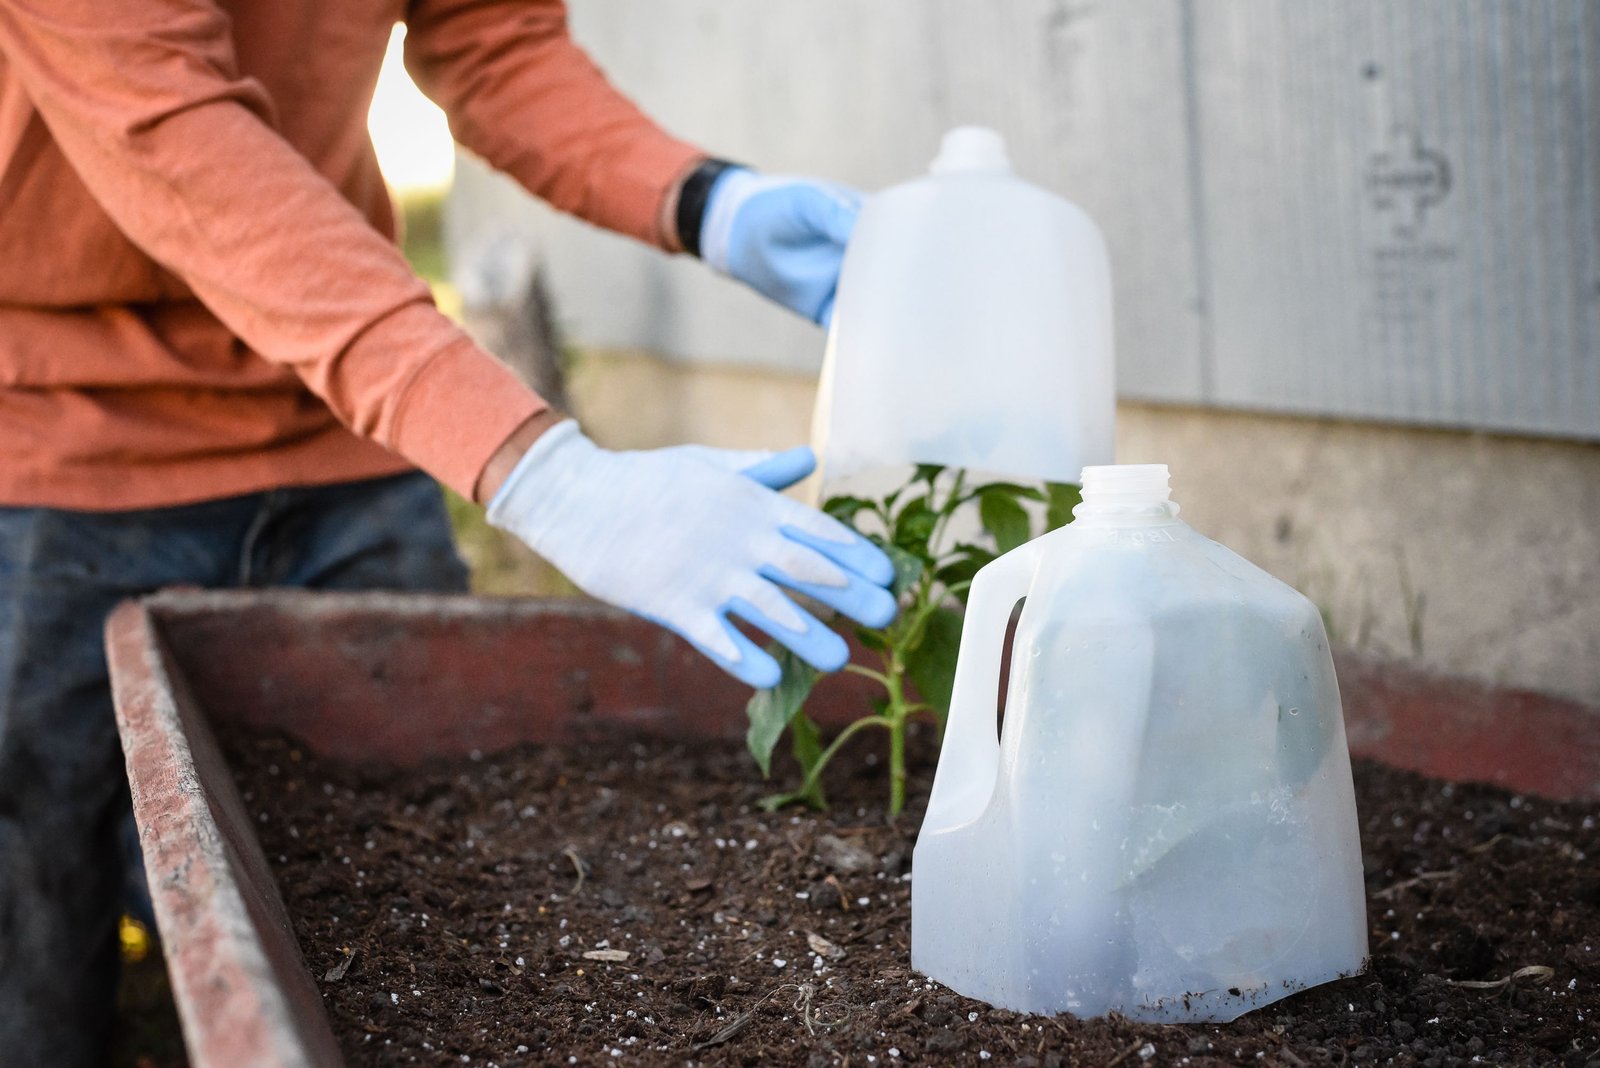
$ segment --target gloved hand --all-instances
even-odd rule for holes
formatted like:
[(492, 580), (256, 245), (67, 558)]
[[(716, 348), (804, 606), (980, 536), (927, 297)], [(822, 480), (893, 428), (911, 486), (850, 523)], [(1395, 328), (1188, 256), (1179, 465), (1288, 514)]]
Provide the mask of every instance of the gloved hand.
[(808, 448), (772, 455), (691, 446), (619, 453), (597, 447), (569, 419), (542, 433), (489, 502), (488, 521), (520, 537), (587, 593), (667, 626), (740, 680), (759, 688), (777, 685), (779, 664), (726, 621), (731, 614), (748, 621), (821, 670), (837, 670), (849, 659), (845, 641), (788, 597), (786, 589), (799, 591), (867, 626), (885, 626), (898, 608), (888, 590), (894, 568), (884, 552), (836, 520), (775, 492), (809, 474), (816, 461)]
[(826, 327), (831, 320), (840, 265), (862, 201), (861, 193), (844, 186), (802, 178), (763, 175), (738, 166), (722, 173), (711, 188), (699, 237), (701, 256), (710, 266), (741, 281), (770, 298)]

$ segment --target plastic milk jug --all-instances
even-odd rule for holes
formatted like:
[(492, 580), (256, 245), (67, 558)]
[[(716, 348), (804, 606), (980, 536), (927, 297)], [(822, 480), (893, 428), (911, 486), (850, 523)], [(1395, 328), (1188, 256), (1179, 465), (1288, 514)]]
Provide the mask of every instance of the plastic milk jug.
[(959, 127), (947, 133), (928, 174), (873, 194), (862, 209), (844, 257), (812, 428), (824, 491), (871, 491), (870, 485), (849, 479), (863, 472), (897, 471), (880, 489), (895, 489), (911, 464), (941, 464), (1014, 480), (1075, 481), (1083, 465), (1111, 463), (1114, 413), (1111, 284), (1107, 247), (1095, 223), (1077, 206), (1015, 175), (1000, 134), (982, 127)]
[[(1092, 1016), (1117, 1011), (1143, 1021), (1226, 1021), (1306, 987), (1362, 970), (1368, 947), (1358, 829), (1339, 692), (1320, 614), (1308, 599), (1177, 519), (1165, 465), (1087, 467), (1075, 522), (998, 558), (979, 573), (971, 589), (946, 735), (913, 867), (912, 962), (916, 969), (966, 995), (1012, 1010)], [(1003, 727), (997, 742), (998, 672), (1008, 620), (1024, 598), (1013, 645)]]

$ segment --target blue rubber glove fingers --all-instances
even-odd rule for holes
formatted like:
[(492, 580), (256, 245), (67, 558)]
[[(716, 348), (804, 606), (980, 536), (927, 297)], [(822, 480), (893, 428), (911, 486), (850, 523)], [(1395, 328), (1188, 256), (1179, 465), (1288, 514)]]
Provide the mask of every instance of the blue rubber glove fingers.
[[(893, 562), (881, 548), (843, 523), (819, 511), (802, 507), (799, 521), (792, 520), (782, 528), (784, 536), (801, 545), (807, 547), (841, 567), (864, 578), (870, 583), (885, 589), (893, 583), (896, 574)], [(802, 574), (794, 573), (794, 577), (806, 581), (812, 581)]]
[(771, 580), (805, 595), (865, 626), (876, 628), (887, 626), (899, 611), (897, 601), (886, 587), (893, 579), (893, 565), (879, 548), (840, 525), (846, 538), (821, 537), (793, 526), (782, 527), (783, 536), (827, 559), (828, 565), (819, 567), (813, 554), (783, 556), (763, 569), (762, 574)]
[(845, 186), (803, 178), (766, 176), (742, 168), (725, 172), (713, 186), (701, 232), (701, 254), (710, 266), (739, 280), (773, 300), (825, 326), (831, 318), (840, 267), (862, 200), (860, 193)]
[[(826, 514), (781, 497), (776, 540), (762, 545), (760, 575), (782, 587), (804, 594), (867, 626), (880, 627), (892, 620), (899, 606), (887, 587), (894, 580), (893, 562), (872, 542)], [(799, 630), (792, 618), (784, 619), (768, 611), (795, 632)], [(802, 656), (805, 650), (792, 646)]]
[(816, 468), (815, 453), (808, 447), (801, 446), (789, 449), (772, 455), (760, 462), (740, 469), (743, 475), (773, 490), (784, 490), (808, 477)]
[(765, 591), (754, 599), (734, 598), (727, 606), (728, 615), (743, 619), (787, 647), (804, 661), (821, 671), (834, 671), (843, 667), (849, 660), (848, 647), (842, 637), (792, 600), (778, 586), (768, 583)]
[(801, 618), (796, 622), (787, 610), (777, 613), (798, 625), (798, 629), (778, 623), (745, 598), (735, 597), (722, 607), (718, 615), (717, 642), (707, 644), (697, 639), (696, 628), (685, 628), (676, 621), (649, 616), (653, 621), (680, 635), (703, 655), (740, 681), (758, 690), (776, 686), (782, 678), (782, 668), (769, 653), (733, 625), (729, 617), (738, 616), (788, 647), (819, 670), (836, 670), (848, 660), (848, 650), (836, 634), (807, 613), (785, 600)]
[[(756, 689), (767, 689), (778, 685), (782, 677), (782, 668), (772, 656), (724, 619), (722, 627), (732, 645), (733, 654), (731, 658), (718, 651), (706, 648), (687, 635), (682, 635), (701, 653), (739, 681)], [(657, 619), (653, 620), (678, 633), (678, 628)]]
[(816, 466), (815, 455), (809, 447), (801, 446), (778, 452), (759, 450), (735, 450), (696, 445), (682, 445), (660, 451), (698, 460), (731, 472), (738, 472), (770, 489), (782, 490), (802, 480), (813, 472)]
[[(739, 584), (741, 591), (716, 608), (720, 631), (711, 642), (699, 640), (706, 628), (656, 619), (681, 635), (710, 659), (742, 681), (759, 689), (777, 685), (782, 672), (775, 660), (730, 623), (733, 616), (742, 619), (786, 647), (819, 671), (835, 671), (849, 661), (849, 649), (842, 638), (773, 583), (752, 575), (752, 581)], [(835, 569), (831, 565), (791, 558), (790, 565), (807, 573), (832, 579)], [(805, 556), (816, 556), (811, 550), (801, 550)], [(764, 575), (770, 568), (764, 566), (758, 574)]]

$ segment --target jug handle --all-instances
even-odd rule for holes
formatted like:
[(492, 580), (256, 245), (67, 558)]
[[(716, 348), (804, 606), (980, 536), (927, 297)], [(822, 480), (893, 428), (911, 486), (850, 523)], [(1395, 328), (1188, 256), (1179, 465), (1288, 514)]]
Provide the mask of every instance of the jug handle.
[(972, 585), (965, 616), (945, 736), (925, 818), (924, 831), (945, 829), (977, 819), (992, 798), (999, 767), (999, 744), (997, 734), (999, 668), (1007, 629), (1013, 607), (1028, 593), (1039, 558), (1038, 542), (1030, 542), (995, 560), (979, 572)]

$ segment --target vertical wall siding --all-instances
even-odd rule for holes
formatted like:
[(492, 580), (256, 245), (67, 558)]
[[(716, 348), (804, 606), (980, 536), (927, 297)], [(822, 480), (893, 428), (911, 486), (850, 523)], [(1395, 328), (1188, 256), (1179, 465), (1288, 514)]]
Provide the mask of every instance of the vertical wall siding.
[[(927, 0), (765, 0), (573, 0), (573, 30), (621, 85), (680, 135), (773, 170), (826, 174), (870, 190), (921, 172), (947, 126), (976, 121), (1002, 130), (1021, 174), (1081, 203), (1105, 229), (1116, 273), (1119, 391), (1129, 398), (1600, 439), (1600, 17), (1591, 0), (1350, 0), (1336, 5), (1289, 0)], [(678, 358), (813, 369), (821, 358), (822, 334), (680, 260), (670, 262), (630, 243), (548, 215), (468, 169), (457, 197), (456, 249), (469, 265), (513, 217), (549, 266), (563, 319), (580, 342), (655, 350)]]
[(1600, 140), (1592, 73), (1584, 65), (1595, 46), (1594, 6), (1578, 2), (1496, 3), (1485, 0), (1319, 5), (1254, 0), (1210, 7), (1194, 27), (1202, 77), (1198, 91), (1209, 255), (1215, 390), (1201, 399), (1223, 405), (1600, 438), (1600, 355), (1595, 348), (1600, 309), (1594, 173)]

